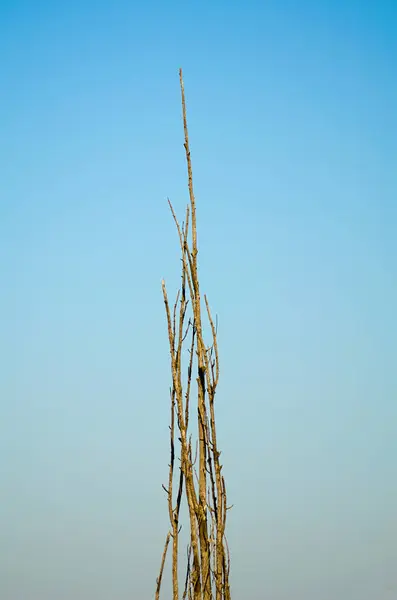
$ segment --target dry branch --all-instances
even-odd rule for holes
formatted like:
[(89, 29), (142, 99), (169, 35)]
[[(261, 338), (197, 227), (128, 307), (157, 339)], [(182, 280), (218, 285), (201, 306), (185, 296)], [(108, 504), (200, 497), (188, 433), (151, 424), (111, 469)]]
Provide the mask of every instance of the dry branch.
[[(181, 252), (181, 285), (171, 312), (166, 286), (163, 279), (162, 286), (168, 332), (172, 381), (171, 392), (170, 449), (171, 454), (168, 478), (168, 488), (163, 486), (167, 494), (168, 508), (171, 530), (167, 537), (158, 578), (155, 599), (159, 600), (162, 577), (169, 542), (172, 537), (172, 574), (173, 600), (179, 600), (178, 564), (179, 556), (180, 511), (182, 499), (186, 499), (188, 511), (190, 538), (182, 599), (203, 600), (230, 600), (229, 574), (230, 570), (230, 557), (225, 535), (227, 506), (225, 481), (221, 473), (220, 454), (217, 441), (215, 411), (215, 398), (219, 377), (219, 360), (217, 332), (206, 295), (204, 312), (208, 321), (212, 339), (209, 347), (205, 342), (202, 323), (202, 309), (197, 259), (198, 252), (196, 210), (183, 78), (181, 69), (180, 79), (184, 140), (187, 167), (189, 198), (184, 224), (179, 224), (172, 203), (168, 201), (178, 234)], [(191, 434), (189, 430), (193, 389), (197, 393), (197, 426), (198, 468), (192, 454)], [(174, 497), (175, 460), (176, 455), (176, 430), (177, 428), (179, 472), (176, 499)], [(193, 373), (196, 368), (198, 373), (194, 381)], [(185, 367), (185, 352), (188, 356)]]

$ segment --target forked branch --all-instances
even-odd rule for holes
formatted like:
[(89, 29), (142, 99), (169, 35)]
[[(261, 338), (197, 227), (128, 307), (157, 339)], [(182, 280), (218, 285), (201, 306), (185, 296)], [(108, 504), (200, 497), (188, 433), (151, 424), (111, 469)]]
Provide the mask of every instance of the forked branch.
[[(229, 574), (230, 570), (230, 558), (225, 535), (227, 506), (225, 481), (222, 475), (216, 430), (215, 407), (215, 397), (219, 379), (219, 360), (217, 332), (206, 295), (204, 312), (208, 321), (211, 334), (211, 344), (205, 344), (202, 322), (202, 309), (197, 261), (198, 252), (196, 210), (183, 78), (181, 69), (180, 80), (185, 151), (187, 166), (189, 201), (185, 215), (185, 222), (180, 226), (170, 200), (169, 205), (177, 230), (181, 252), (181, 284), (171, 313), (166, 286), (163, 279), (162, 286), (168, 332), (172, 381), (171, 392), (170, 450), (171, 454), (167, 487), (168, 509), (171, 529), (167, 537), (158, 578), (155, 599), (159, 600), (163, 571), (169, 542), (172, 537), (172, 574), (173, 600), (179, 600), (178, 564), (179, 558), (180, 509), (183, 496), (187, 503), (190, 535), (182, 599), (203, 600), (230, 600)], [(190, 425), (193, 389), (196, 393), (198, 466), (192, 452)], [(178, 455), (179, 473), (175, 473), (175, 459)], [(174, 480), (177, 476), (178, 482), (174, 499)], [(175, 444), (176, 429), (178, 442), (178, 453)], [(196, 379), (192, 375), (196, 369)]]

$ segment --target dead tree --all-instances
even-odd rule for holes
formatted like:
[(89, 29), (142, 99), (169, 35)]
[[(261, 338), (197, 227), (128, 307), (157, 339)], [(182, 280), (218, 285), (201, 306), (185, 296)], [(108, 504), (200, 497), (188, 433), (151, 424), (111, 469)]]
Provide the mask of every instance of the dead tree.
[[(226, 527), (227, 504), (225, 480), (223, 476), (216, 431), (215, 400), (219, 377), (219, 361), (216, 325), (212, 317), (207, 297), (201, 300), (198, 270), (198, 250), (195, 201), (182, 70), (179, 70), (184, 134), (184, 143), (187, 165), (189, 199), (184, 222), (180, 225), (170, 201), (169, 204), (178, 234), (181, 252), (181, 283), (174, 305), (170, 305), (164, 279), (162, 285), (168, 331), (172, 380), (170, 392), (170, 457), (168, 483), (162, 486), (167, 494), (170, 530), (166, 538), (154, 599), (159, 600), (163, 573), (170, 540), (172, 545), (172, 580), (173, 600), (231, 600), (229, 583), (230, 559), (225, 533)], [(181, 503), (186, 500), (189, 529), (189, 541), (185, 576), (182, 586), (178, 579), (178, 563), (180, 559)], [(191, 429), (191, 422), (196, 426), (197, 439), (194, 444)], [(210, 344), (206, 343), (203, 331), (207, 327), (210, 337)], [(197, 425), (193, 420), (197, 414)]]

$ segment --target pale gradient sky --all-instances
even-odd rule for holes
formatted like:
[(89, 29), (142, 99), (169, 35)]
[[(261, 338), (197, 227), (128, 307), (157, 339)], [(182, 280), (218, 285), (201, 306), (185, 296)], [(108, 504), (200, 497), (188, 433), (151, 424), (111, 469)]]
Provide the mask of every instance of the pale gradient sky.
[(229, 521), (234, 600), (395, 600), (397, 596), (397, 383), (396, 360), (397, 318), (397, 3), (346, 1), (158, 2), (31, 2), (15, 0), (0, 7), (0, 165), (0, 269), (2, 280), (0, 300), (0, 594), (1, 600), (130, 600), (152, 598), (168, 520), (162, 484), (168, 475), (168, 350), (160, 283), (163, 276), (173, 292), (179, 277), (178, 243), (165, 199), (169, 196), (181, 216), (187, 199), (178, 78), (179, 65), (184, 68), (198, 207), (202, 286), (220, 320), (221, 381), (218, 399), (219, 436), (233, 509)]

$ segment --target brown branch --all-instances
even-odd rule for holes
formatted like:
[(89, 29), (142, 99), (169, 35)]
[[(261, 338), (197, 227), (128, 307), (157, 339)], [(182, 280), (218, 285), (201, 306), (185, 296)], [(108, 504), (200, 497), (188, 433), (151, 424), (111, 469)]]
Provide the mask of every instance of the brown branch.
[(215, 353), (215, 357), (216, 373), (214, 381), (212, 383), (212, 387), (214, 391), (218, 384), (219, 378), (219, 359), (217, 339), (217, 332), (212, 318), (208, 300), (206, 295), (204, 295), (208, 318), (210, 323), (213, 340), (212, 348), (214, 349)]
[(184, 145), (186, 154), (188, 174), (188, 184), (192, 217), (192, 238), (193, 258), (196, 262), (197, 252), (197, 237), (196, 214), (196, 206), (193, 185), (193, 180), (191, 160), (188, 131), (186, 111), (186, 107), (183, 76), (182, 68), (179, 71), (181, 94), (182, 110), (183, 116), (184, 138), (185, 140)]
[[(185, 149), (187, 168), (189, 196), (185, 222), (181, 226), (169, 199), (168, 203), (178, 234), (181, 253), (181, 285), (171, 314), (164, 280), (162, 286), (167, 320), (172, 376), (171, 402), (170, 445), (171, 456), (168, 478), (168, 488), (163, 486), (168, 498), (168, 509), (172, 530), (168, 535), (166, 545), (173, 539), (172, 567), (173, 599), (179, 600), (178, 581), (178, 538), (180, 530), (179, 520), (183, 491), (186, 496), (190, 528), (190, 539), (184, 588), (182, 600), (230, 600), (229, 572), (230, 566), (230, 557), (225, 535), (227, 505), (226, 500), (226, 487), (221, 471), (220, 456), (217, 441), (214, 403), (219, 377), (219, 363), (217, 329), (212, 318), (207, 297), (204, 295), (207, 316), (211, 331), (212, 345), (206, 345), (203, 333), (201, 300), (197, 258), (198, 252), (196, 211), (183, 79), (182, 70), (179, 71), (180, 80)], [(197, 455), (193, 460), (191, 435), (189, 431), (192, 383), (195, 378), (197, 385)], [(180, 461), (179, 484), (174, 491), (175, 439), (176, 425), (180, 444)], [(184, 357), (185, 341), (189, 355), (186, 367)], [(161, 584), (166, 548), (159, 578)], [(190, 342), (186, 342), (190, 328), (191, 332)], [(176, 503), (173, 505), (173, 495), (176, 490)], [(193, 377), (193, 371), (197, 366), (197, 376)]]
[(166, 538), (166, 539), (164, 548), (162, 556), (160, 570), (159, 575), (156, 580), (156, 584), (155, 600), (159, 600), (163, 573), (164, 569), (167, 551), (171, 535), (169, 531)]

